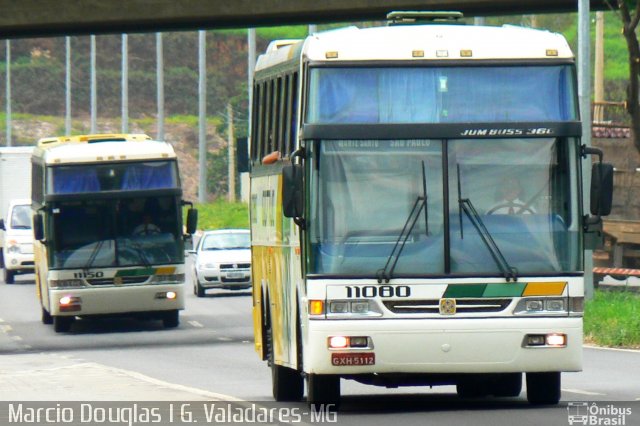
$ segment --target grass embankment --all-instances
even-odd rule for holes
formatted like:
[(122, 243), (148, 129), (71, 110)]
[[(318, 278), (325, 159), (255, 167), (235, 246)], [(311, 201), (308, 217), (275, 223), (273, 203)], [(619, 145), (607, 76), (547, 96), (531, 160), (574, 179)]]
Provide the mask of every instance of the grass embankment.
[(232, 203), (225, 201), (219, 200), (212, 203), (194, 205), (198, 210), (198, 229), (204, 230), (208, 230), (228, 228), (249, 228), (249, 222), (248, 205), (244, 203)]
[(595, 290), (594, 299), (586, 302), (584, 317), (584, 333), (586, 342), (604, 346), (615, 347), (640, 348), (640, 294), (626, 291), (613, 291)]

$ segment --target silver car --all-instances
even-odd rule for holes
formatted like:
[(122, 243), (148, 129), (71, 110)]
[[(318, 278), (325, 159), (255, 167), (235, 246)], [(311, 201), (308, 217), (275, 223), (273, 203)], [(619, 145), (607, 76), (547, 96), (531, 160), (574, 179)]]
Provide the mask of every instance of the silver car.
[(251, 287), (251, 261), (250, 238), (249, 230), (243, 229), (224, 229), (222, 230), (208, 231), (203, 234), (193, 252), (195, 256), (193, 263), (193, 284), (194, 294), (199, 297), (204, 297), (206, 289), (214, 288), (233, 289), (246, 289)]

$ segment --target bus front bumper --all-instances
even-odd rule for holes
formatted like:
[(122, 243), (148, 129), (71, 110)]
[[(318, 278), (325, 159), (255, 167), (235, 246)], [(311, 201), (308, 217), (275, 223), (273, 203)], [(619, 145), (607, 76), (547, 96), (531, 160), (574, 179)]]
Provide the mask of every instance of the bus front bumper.
[(153, 285), (130, 286), (97, 288), (82, 288), (50, 289), (50, 314), (54, 316), (66, 316), (101, 315), (166, 311), (184, 309), (185, 303), (183, 284)]
[[(582, 318), (519, 318), (442, 319), (346, 320), (310, 320), (308, 324), (308, 338), (303, 356), (305, 373), (346, 375), (370, 373), (417, 373), (484, 373), (582, 371)], [(332, 336), (368, 337), (368, 348), (329, 349), (329, 342)], [(551, 335), (566, 335), (566, 346), (555, 347), (543, 345), (537, 346), (528, 346), (528, 337), (532, 335)]]

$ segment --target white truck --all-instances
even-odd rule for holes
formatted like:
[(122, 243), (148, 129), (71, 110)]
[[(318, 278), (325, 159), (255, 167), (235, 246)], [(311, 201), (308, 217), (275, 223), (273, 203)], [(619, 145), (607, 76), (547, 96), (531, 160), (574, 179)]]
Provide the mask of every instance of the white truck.
[[(9, 284), (13, 283), (16, 274), (32, 272), (34, 267), (33, 260), (33, 236), (30, 227), (30, 220), (25, 224), (22, 216), (23, 205), (30, 206), (31, 190), (31, 157), (34, 147), (0, 147), (0, 212), (1, 216), (0, 223), (0, 264), (3, 268), (5, 283)], [(24, 226), (29, 226), (28, 230)]]

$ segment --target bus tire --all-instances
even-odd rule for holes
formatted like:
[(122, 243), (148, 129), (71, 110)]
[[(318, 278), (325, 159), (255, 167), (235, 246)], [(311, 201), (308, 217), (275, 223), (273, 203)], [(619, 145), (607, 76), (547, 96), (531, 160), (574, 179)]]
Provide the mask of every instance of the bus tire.
[(527, 399), (531, 404), (538, 405), (554, 405), (559, 402), (561, 395), (561, 376), (560, 372), (545, 372), (543, 373), (527, 373), (526, 376)]
[(340, 377), (336, 375), (324, 375), (311, 373), (307, 375), (307, 401), (310, 406), (322, 404), (326, 405), (333, 404), (335, 409), (337, 409), (340, 401)]
[(15, 281), (15, 272), (7, 269), (6, 270), (6, 266), (4, 269), (4, 280), (6, 284), (13, 284)]
[(499, 397), (516, 397), (520, 395), (522, 388), (522, 373), (509, 373), (498, 375), (495, 379), (492, 386), (492, 392), (494, 396)]
[(166, 312), (163, 316), (162, 320), (163, 322), (163, 326), (166, 328), (175, 328), (179, 326), (179, 310), (173, 310)]
[(271, 366), (272, 376), (272, 391), (274, 399), (279, 402), (286, 401), (298, 401), (302, 399), (304, 391), (304, 380), (301, 374), (296, 370), (286, 367), (278, 365), (274, 362)]
[(40, 309), (42, 310), (41, 319), (42, 323), (46, 325), (49, 325), (53, 323), (53, 318), (47, 310), (43, 307)]
[(70, 330), (74, 317), (70, 316), (53, 316), (53, 321), (54, 331), (57, 333), (62, 333), (67, 332)]

